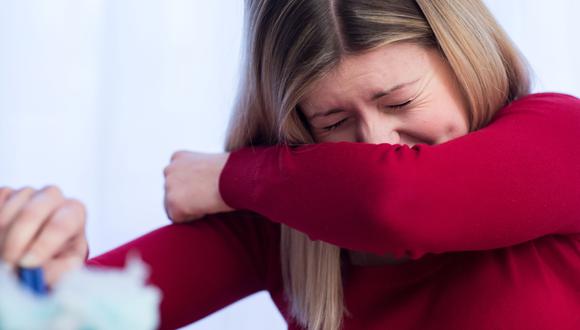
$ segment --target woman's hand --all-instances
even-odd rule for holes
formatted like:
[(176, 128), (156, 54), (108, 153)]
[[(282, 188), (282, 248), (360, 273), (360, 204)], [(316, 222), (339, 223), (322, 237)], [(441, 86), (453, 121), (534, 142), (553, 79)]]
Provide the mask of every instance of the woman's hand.
[(230, 154), (224, 153), (213, 154), (183, 151), (179, 151), (172, 155), (170, 164), (164, 169), (165, 183), (165, 209), (169, 218), (174, 222), (184, 222), (197, 219), (210, 214), (233, 211), (234, 209), (225, 204), (219, 192), (219, 178)]
[(82, 266), (88, 255), (88, 246), (85, 233), (86, 213), (84, 205), (77, 200), (65, 198), (60, 190), (52, 185), (40, 190), (29, 188), (15, 190), (8, 188), (0, 188), (0, 258), (11, 266), (34, 267), (42, 267), (45, 275), (45, 280), (49, 286), (53, 285), (65, 271)]

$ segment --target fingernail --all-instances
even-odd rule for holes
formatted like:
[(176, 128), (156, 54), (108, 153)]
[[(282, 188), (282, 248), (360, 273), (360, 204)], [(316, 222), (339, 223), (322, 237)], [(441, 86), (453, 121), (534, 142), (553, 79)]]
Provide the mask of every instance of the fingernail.
[(38, 259), (33, 253), (29, 252), (21, 259), (20, 258), (19, 265), (22, 267), (28, 268), (37, 267), (39, 263), (39, 261)]

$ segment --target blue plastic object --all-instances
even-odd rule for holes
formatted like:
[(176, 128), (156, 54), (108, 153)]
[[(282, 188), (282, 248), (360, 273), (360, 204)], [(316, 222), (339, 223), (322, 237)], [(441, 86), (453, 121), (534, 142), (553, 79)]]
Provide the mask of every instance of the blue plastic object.
[(46, 295), (47, 291), (44, 281), (44, 277), (42, 268), (19, 268), (18, 273), (18, 277), (22, 285), (24, 286), (37, 295), (40, 296)]

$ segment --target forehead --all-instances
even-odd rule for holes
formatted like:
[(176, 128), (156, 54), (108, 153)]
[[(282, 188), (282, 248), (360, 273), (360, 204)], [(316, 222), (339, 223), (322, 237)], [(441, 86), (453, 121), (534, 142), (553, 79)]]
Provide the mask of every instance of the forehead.
[(421, 46), (410, 43), (395, 43), (361, 54), (353, 55), (344, 57), (338, 66), (321, 79), (315, 82), (300, 104), (310, 107), (331, 106), (346, 97), (369, 98), (376, 93), (418, 77), (429, 68), (428, 50)]

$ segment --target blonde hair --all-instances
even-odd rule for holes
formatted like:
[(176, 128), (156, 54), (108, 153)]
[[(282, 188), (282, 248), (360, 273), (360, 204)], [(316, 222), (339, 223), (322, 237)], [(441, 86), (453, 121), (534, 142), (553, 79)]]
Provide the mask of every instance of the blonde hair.
[[(246, 0), (246, 37), (244, 65), (237, 104), (229, 124), (225, 150), (230, 151), (249, 146), (263, 146), (279, 144), (299, 145), (315, 143), (298, 103), (312, 84), (336, 67), (345, 55), (359, 54), (394, 42), (410, 42), (439, 49), (452, 68), (468, 106), (470, 130), (476, 130), (486, 125), (499, 108), (530, 92), (526, 62), (480, 0), (402, 0), (398, 1), (378, 0), (284, 0)], [(310, 330), (335, 330), (341, 328), (343, 315), (348, 314), (343, 299), (340, 247), (320, 241), (312, 241), (303, 233), (282, 225), (280, 248), (285, 294), (289, 303), (289, 313), (300, 325)]]

